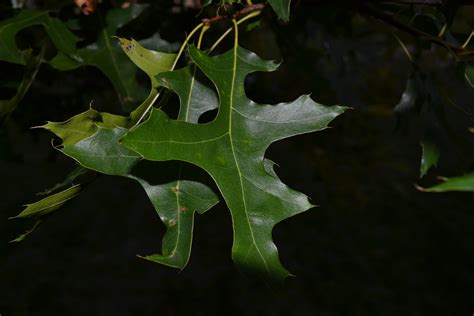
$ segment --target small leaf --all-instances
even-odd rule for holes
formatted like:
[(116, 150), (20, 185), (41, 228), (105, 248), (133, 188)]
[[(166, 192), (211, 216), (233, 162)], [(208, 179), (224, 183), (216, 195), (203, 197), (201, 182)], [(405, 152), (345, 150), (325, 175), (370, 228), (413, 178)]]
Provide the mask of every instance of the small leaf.
[(422, 156), (420, 168), (420, 178), (422, 178), (432, 166), (436, 166), (436, 164), (439, 158), (440, 154), (439, 148), (432, 142), (427, 140), (425, 140), (421, 142), (422, 152)]
[(290, 4), (291, 0), (268, 0), (273, 9), (277, 14), (279, 18), (285, 21), (289, 21), (290, 11)]
[(122, 116), (114, 115), (107, 113), (100, 113), (91, 108), (90, 109), (71, 118), (63, 122), (47, 122), (47, 124), (37, 127), (46, 129), (54, 133), (62, 139), (62, 145), (66, 146), (74, 144), (94, 134), (97, 130), (99, 126), (111, 128), (118, 126), (123, 127), (128, 126), (130, 122), (128, 118)]
[(17, 46), (15, 40), (16, 34), (20, 31), (28, 27), (36, 25), (42, 25), (58, 50), (67, 55), (74, 55), (76, 43), (80, 40), (58, 19), (50, 17), (47, 11), (37, 11), (22, 9), (19, 14), (0, 23), (0, 60), (13, 63), (26, 65), (26, 59)]
[(0, 100), (0, 117), (5, 115), (14, 111), (20, 102), (26, 94), (35, 78), (40, 66), (45, 49), (44, 48), (38, 56), (32, 56), (30, 51), (27, 54), (27, 65), (25, 73), (21, 82), (17, 89), (17, 93), (10, 99), (6, 100)]
[(40, 217), (51, 213), (55, 211), (65, 204), (68, 201), (78, 195), (81, 189), (81, 185), (75, 185), (65, 190), (42, 199), (34, 203), (25, 205), (26, 207), (20, 214), (16, 216), (10, 218), (19, 218)]
[(27, 231), (16, 238), (8, 242), (11, 243), (20, 242), (24, 240), (28, 235), (32, 233), (35, 229), (42, 221), (43, 220), (38, 219), (34, 222), (36, 223), (29, 229)]
[(474, 192), (474, 173), (470, 173), (463, 176), (446, 179), (446, 181), (434, 186), (427, 188), (418, 188), (422, 191), (427, 192), (436, 192), (459, 191), (463, 191)]
[(135, 65), (145, 72), (149, 76), (153, 88), (157, 88), (159, 85), (155, 77), (158, 74), (170, 70), (176, 58), (176, 54), (158, 52), (146, 49), (133, 39), (129, 40), (124, 38), (118, 38), (122, 49)]

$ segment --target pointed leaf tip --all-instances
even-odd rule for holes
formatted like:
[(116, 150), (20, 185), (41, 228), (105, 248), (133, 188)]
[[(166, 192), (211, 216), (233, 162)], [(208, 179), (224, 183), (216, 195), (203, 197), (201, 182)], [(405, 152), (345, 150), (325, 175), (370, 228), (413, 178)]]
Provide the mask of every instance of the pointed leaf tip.
[[(280, 263), (277, 249), (272, 240), (272, 231), (276, 223), (307, 210), (312, 207), (306, 195), (291, 189), (281, 182), (273, 171), (272, 163), (264, 158), (265, 151), (272, 142), (292, 136), (322, 130), (337, 116), (344, 112), (346, 108), (339, 106), (326, 107), (312, 100), (307, 94), (292, 102), (279, 104), (275, 106), (257, 104), (248, 99), (245, 93), (244, 84), (247, 74), (258, 71), (271, 71), (276, 69), (276, 64), (263, 60), (255, 54), (242, 48), (237, 47), (221, 55), (210, 57), (193, 46), (189, 46), (190, 56), (195, 63), (214, 84), (219, 92), (220, 103), (219, 112), (212, 123), (194, 125), (172, 120), (162, 110), (154, 109), (148, 120), (128, 133), (123, 140), (124, 145), (140, 154), (146, 159), (154, 161), (181, 160), (197, 165), (208, 172), (215, 181), (231, 212), (234, 230), (234, 243), (232, 249), (232, 257), (237, 264), (246, 270), (268, 279), (282, 280), (290, 274)], [(181, 100), (181, 108), (187, 107)], [(167, 74), (160, 76), (168, 79)]]

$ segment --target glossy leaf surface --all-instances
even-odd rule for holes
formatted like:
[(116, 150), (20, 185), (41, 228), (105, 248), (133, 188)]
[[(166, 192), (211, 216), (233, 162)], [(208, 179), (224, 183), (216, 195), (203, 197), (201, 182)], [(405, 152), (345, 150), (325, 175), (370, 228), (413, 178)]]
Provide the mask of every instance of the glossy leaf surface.
[(245, 96), (244, 81), (247, 75), (253, 72), (275, 70), (277, 66), (272, 62), (262, 60), (257, 55), (237, 46), (221, 56), (211, 57), (193, 47), (188, 48), (191, 58), (217, 88), (220, 102), (218, 115), (212, 123), (198, 125), (172, 120), (162, 111), (154, 110), (150, 118), (143, 124), (129, 132), (123, 139), (124, 144), (137, 152), (146, 159), (156, 161), (179, 160), (195, 164), (208, 172), (217, 184), (231, 212), (234, 230), (234, 243), (232, 249), (232, 255), (235, 262), (244, 268), (262, 275), (267, 278), (284, 279), (288, 274), (279, 261), (277, 249), (271, 238), (272, 228), (280, 221), (307, 210), (312, 206), (305, 195), (290, 189), (280, 181), (273, 171), (273, 164), (264, 158), (265, 151), (272, 142), (292, 136), (324, 129), (330, 121), (343, 112), (344, 108), (339, 106), (325, 107), (315, 102), (308, 96), (303, 96), (293, 102), (276, 106), (255, 104)]

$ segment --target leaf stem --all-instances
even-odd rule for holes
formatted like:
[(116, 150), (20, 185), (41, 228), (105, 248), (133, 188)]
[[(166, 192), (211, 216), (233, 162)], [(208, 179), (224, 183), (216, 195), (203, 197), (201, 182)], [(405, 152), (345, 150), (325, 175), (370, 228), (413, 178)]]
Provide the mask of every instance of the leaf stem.
[[(209, 53), (213, 51), (224, 39), (228, 34), (234, 30), (234, 27), (231, 27), (225, 31), (219, 38), (211, 47), (209, 50)], [(251, 13), (242, 18), (238, 21), (237, 20), (236, 25), (238, 25), (248, 20), (261, 14), (262, 11), (255, 11)]]
[(409, 60), (413, 65), (414, 62), (413, 58), (412, 56), (407, 48), (401, 39), (394, 33), (393, 34), (395, 38), (398, 42), (402, 48)]
[[(192, 37), (201, 27), (205, 26), (205, 22), (202, 22), (196, 26), (189, 34), (181, 46), (179, 51), (170, 70), (171, 72), (176, 67), (177, 63), (183, 52), (187, 44)], [(135, 124), (134, 127), (140, 124), (144, 118), (148, 113), (151, 109), (153, 105), (161, 94), (161, 90), (159, 91), (158, 91), (149, 105), (143, 113)], [(204, 28), (200, 35), (199, 42), (200, 42), (205, 31)]]
[[(248, 20), (261, 14), (262, 10), (265, 6), (261, 4), (254, 4), (256, 5), (251, 5), (234, 14), (233, 19), (234, 26), (230, 28), (220, 36), (218, 40), (213, 44), (209, 50), (209, 53), (213, 51), (224, 39), (233, 29), (237, 30), (238, 25)], [(193, 29), (186, 38), (180, 48), (173, 64), (169, 71), (174, 70), (180, 58), (183, 53), (186, 46), (192, 37), (198, 30), (202, 28), (198, 41), (197, 48), (200, 48), (204, 34), (209, 28), (212, 23), (207, 19), (205, 19)], [(155, 96), (149, 105), (135, 124), (134, 126), (139, 125), (151, 109), (153, 105), (159, 97), (161, 93), (161, 89)], [(250, 13), (246, 15), (242, 18), (237, 21), (235, 19), (241, 15), (245, 14), (250, 11)], [(237, 32), (235, 36), (238, 36)]]

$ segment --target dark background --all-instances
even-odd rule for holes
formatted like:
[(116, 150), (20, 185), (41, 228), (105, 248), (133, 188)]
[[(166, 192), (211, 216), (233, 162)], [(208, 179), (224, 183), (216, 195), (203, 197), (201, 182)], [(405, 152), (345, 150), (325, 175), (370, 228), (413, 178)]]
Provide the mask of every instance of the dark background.
[[(436, 175), (451, 176), (463, 174), (473, 168), (473, 136), (466, 129), (473, 124), (473, 90), (465, 82), (456, 59), (445, 49), (416, 39), (346, 6), (317, 6), (308, 1), (296, 1), (289, 24), (279, 23), (270, 9), (264, 12), (260, 27), (242, 34), (241, 45), (266, 58), (284, 61), (276, 73), (249, 76), (246, 89), (249, 97), (259, 102), (274, 103), (289, 101), (304, 93), (325, 104), (341, 104), (355, 108), (335, 120), (328, 130), (296, 137), (273, 144), (266, 155), (279, 164), (275, 171), (287, 185), (307, 194), (319, 207), (278, 224), (273, 233), (283, 263), (296, 277), (288, 278), (283, 288), (271, 289), (241, 273), (231, 260), (232, 231), (229, 213), (223, 202), (204, 215), (196, 217), (193, 251), (189, 264), (183, 272), (141, 260), (135, 256), (159, 252), (164, 228), (142, 189), (136, 182), (120, 177), (100, 176), (77, 197), (44, 222), (24, 241), (18, 244), (6, 243), (27, 229), (24, 221), (6, 219), (19, 213), (23, 204), (35, 201), (35, 194), (61, 181), (75, 164), (51, 147), (52, 134), (29, 127), (43, 124), (45, 120), (60, 121), (87, 109), (92, 98), (99, 109), (119, 113), (118, 100), (111, 84), (98, 70), (89, 67), (70, 72), (59, 72), (43, 64), (28, 94), (10, 118), (2, 123), (0, 134), (0, 173), (3, 185), (0, 203), (0, 315), (199, 315), (246, 314), (301, 315), (472, 315), (474, 311), (474, 195), (470, 193), (426, 194), (415, 189), (414, 184), (429, 185), (437, 184)], [(169, 43), (182, 42), (184, 33), (196, 24), (198, 11), (184, 8), (177, 13), (170, 1), (157, 1), (138, 22), (119, 31), (135, 38), (145, 38), (157, 32)], [(425, 84), (423, 93), (429, 96), (418, 111), (400, 114), (394, 111), (410, 76), (420, 76)], [(420, 140), (427, 133), (434, 135), (441, 148), (441, 161), (423, 180), (419, 180)], [(474, 10), (463, 6), (456, 14), (453, 29), (462, 33), (464, 23), (471, 25)], [(22, 67), (0, 63), (1, 76), (21, 77)], [(416, 67), (412, 66), (394, 36), (396, 32), (415, 57)], [(210, 43), (226, 25), (221, 25), (207, 39)], [(61, 14), (71, 15), (74, 7), (66, 5)], [(102, 6), (106, 11), (112, 4)]]

